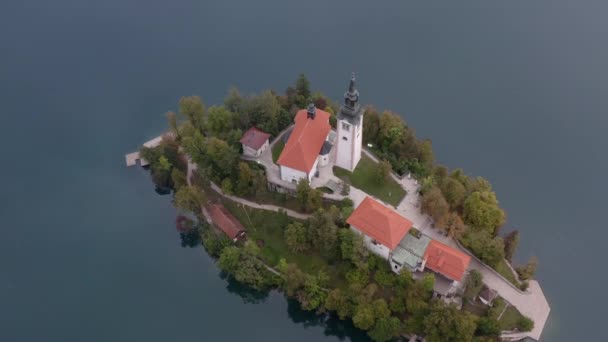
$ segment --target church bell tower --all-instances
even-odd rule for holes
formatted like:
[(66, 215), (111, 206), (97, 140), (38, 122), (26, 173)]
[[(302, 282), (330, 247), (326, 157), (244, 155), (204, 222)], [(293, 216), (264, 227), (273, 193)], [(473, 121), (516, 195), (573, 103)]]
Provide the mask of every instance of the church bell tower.
[(362, 141), (363, 111), (359, 103), (359, 93), (355, 87), (355, 73), (352, 74), (348, 89), (344, 96), (344, 103), (340, 108), (337, 118), (337, 131), (336, 166), (343, 168), (352, 172), (357, 165), (361, 157)]

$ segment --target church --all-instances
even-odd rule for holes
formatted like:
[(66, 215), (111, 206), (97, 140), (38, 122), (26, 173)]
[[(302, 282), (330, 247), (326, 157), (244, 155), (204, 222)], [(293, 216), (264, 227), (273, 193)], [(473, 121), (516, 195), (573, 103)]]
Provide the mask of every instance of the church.
[[(361, 158), (362, 142), (363, 111), (359, 101), (359, 93), (355, 86), (355, 76), (353, 72), (347, 91), (344, 95), (344, 102), (341, 106), (337, 115), (337, 130), (333, 131), (329, 123), (330, 113), (317, 108), (311, 103), (307, 109), (302, 109), (297, 112), (294, 120), (295, 124), (284, 147), (277, 161), (280, 168), (280, 180), (296, 183), (303, 179), (312, 180), (314, 176), (318, 175), (319, 167), (335, 165), (352, 172)], [(332, 148), (335, 148), (335, 161), (331, 157)]]

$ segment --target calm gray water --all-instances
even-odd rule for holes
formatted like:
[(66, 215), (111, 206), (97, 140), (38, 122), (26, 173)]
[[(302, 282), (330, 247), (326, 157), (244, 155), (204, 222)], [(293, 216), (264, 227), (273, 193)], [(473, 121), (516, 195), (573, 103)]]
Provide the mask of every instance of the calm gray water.
[(4, 182), (0, 205), (0, 341), (333, 341), (350, 337), (361, 341), (361, 335), (347, 324), (317, 322), (275, 293), (259, 298), (221, 278), (212, 261), (199, 249), (181, 249), (173, 226), (174, 214), (168, 198), (156, 195), (144, 170), (125, 168), (123, 155), (165, 128), (164, 112), (175, 108), (180, 95), (199, 94), (209, 103), (218, 103), (232, 84), (249, 93), (271, 87), (283, 90), (301, 71), (308, 75), (314, 87), (339, 100), (352, 70), (357, 71), (363, 102), (398, 111), (424, 137), (432, 138), (438, 160), (491, 180), (509, 216), (508, 228), (517, 227), (523, 232), (518, 261), (536, 254), (540, 259), (538, 277), (553, 309), (545, 330), (544, 341), (607, 341), (608, 333), (600, 325), (606, 313), (606, 231), (603, 216), (606, 203), (608, 163), (605, 158), (608, 99), (608, 4), (604, 1), (336, 1), (256, 1), (130, 0), (82, 1), (3, 0), (0, 4), (0, 83), (2, 167), (0, 173)]

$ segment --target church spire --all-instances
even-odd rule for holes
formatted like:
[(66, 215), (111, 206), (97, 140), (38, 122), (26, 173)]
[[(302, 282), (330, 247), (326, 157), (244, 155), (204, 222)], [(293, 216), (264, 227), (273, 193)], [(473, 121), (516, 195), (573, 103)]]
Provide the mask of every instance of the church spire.
[(352, 72), (348, 90), (344, 95), (345, 100), (344, 101), (344, 106), (351, 111), (356, 111), (358, 108), (359, 93), (355, 86), (355, 80), (356, 82), (355, 74), (356, 73)]

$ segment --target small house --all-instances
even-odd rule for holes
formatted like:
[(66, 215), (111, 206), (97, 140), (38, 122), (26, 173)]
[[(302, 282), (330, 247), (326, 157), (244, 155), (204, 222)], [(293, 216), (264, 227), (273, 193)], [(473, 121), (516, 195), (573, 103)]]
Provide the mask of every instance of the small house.
[(403, 217), (393, 210), (374, 200), (370, 197), (366, 197), (347, 219), (347, 223), (349, 223), (352, 230), (364, 236), (364, 241), (367, 248), (374, 253), (388, 260), (401, 241), (408, 232), (412, 226), (412, 222)]
[(264, 132), (254, 127), (250, 127), (244, 134), (240, 140), (243, 148), (243, 155), (256, 158), (260, 156), (269, 146), (269, 140), (270, 134)]
[(484, 304), (489, 306), (492, 304), (493, 300), (497, 298), (498, 294), (497, 291), (491, 289), (486, 286), (484, 286), (480, 292), (478, 297), (480, 301)]
[(221, 230), (231, 239), (235, 242), (240, 240), (245, 237), (245, 229), (242, 225), (223, 205), (219, 204), (214, 204), (210, 206), (208, 211), (213, 223)]

